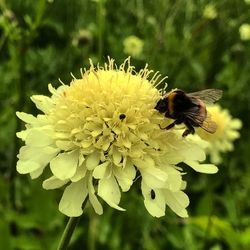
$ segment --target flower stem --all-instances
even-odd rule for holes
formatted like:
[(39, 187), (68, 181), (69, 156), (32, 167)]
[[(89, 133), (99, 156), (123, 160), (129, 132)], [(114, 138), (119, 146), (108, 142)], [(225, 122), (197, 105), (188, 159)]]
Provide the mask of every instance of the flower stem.
[(98, 58), (99, 62), (102, 61), (103, 53), (103, 37), (104, 31), (105, 19), (104, 17), (105, 13), (105, 9), (104, 2), (105, 1), (101, 0), (97, 2), (97, 14), (98, 32)]
[[(22, 110), (24, 110), (26, 95), (26, 84), (25, 73), (27, 48), (27, 40), (26, 41), (22, 34), (22, 37), (17, 47), (16, 45), (16, 49), (15, 54), (17, 54), (16, 62), (18, 66), (18, 79), (16, 82), (16, 93), (17, 99), (13, 111)], [(16, 133), (17, 132), (21, 131), (22, 127), (22, 123), (20, 119), (13, 113), (14, 118), (15, 116), (15, 134), (14, 132), (13, 135), (13, 140), (12, 144), (13, 146), (12, 167), (10, 168), (9, 177), (10, 184), (9, 188), (10, 199), (10, 203), (13, 209), (17, 209), (16, 194), (16, 172), (17, 174), (16, 167), (16, 156), (18, 153), (20, 146), (20, 140), (17, 138)]]
[[(63, 234), (59, 243), (57, 250), (66, 250), (70, 242), (70, 240), (72, 236), (78, 222), (80, 217), (70, 217), (67, 224), (65, 229), (64, 230)], [(83, 204), (82, 208), (84, 209), (85, 206), (87, 202), (88, 198), (87, 196)]]

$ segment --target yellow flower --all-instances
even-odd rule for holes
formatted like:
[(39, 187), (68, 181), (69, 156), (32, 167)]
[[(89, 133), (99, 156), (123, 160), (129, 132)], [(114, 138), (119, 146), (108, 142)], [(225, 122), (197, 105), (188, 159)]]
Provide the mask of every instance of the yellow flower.
[(212, 120), (216, 122), (217, 126), (217, 130), (213, 135), (199, 128), (196, 133), (203, 139), (208, 142), (207, 153), (210, 155), (212, 163), (217, 164), (221, 163), (222, 159), (220, 153), (224, 152), (233, 151), (233, 141), (241, 136), (238, 130), (243, 126), (240, 120), (232, 117), (227, 109), (222, 109), (219, 105), (215, 105), (207, 108)]
[(241, 25), (239, 29), (240, 36), (241, 40), (245, 41), (250, 40), (250, 24), (247, 24), (245, 23)]
[(175, 165), (183, 161), (199, 172), (216, 173), (217, 167), (211, 164), (199, 164), (205, 159), (204, 142), (183, 139), (180, 133), (175, 130), (163, 130), (158, 126), (165, 118), (154, 108), (161, 95), (156, 88), (159, 77), (157, 73), (148, 81), (149, 75), (153, 73), (145, 67), (136, 74), (128, 58), (119, 68), (111, 58), (104, 67), (95, 67), (91, 64), (90, 69), (82, 72), (82, 79), (73, 79), (70, 85), (63, 85), (56, 89), (49, 85), (51, 97), (39, 95), (32, 96), (32, 100), (43, 113), (36, 117), (22, 112), (17, 112), (17, 116), (26, 123), (26, 130), (20, 132), (16, 135), (27, 144), (21, 148), (18, 156), (17, 171), (22, 174), (30, 174), (31, 178), (38, 178), (49, 164), (52, 176), (43, 182), (43, 188), (48, 189), (54, 189), (66, 185), (59, 207), (60, 212), (72, 217), (82, 215), (82, 202), (88, 198), (96, 213), (103, 214), (103, 207), (96, 196), (100, 197), (113, 208), (124, 210), (120, 205), (121, 192), (127, 192), (138, 177), (141, 177), (141, 186), (145, 205), (150, 214), (157, 217), (164, 216), (166, 204), (177, 214), (183, 217), (187, 216), (188, 197), (183, 191), (185, 183), (182, 179), (182, 170)]
[(131, 56), (135, 58), (139, 58), (142, 52), (144, 43), (141, 39), (135, 36), (132, 35), (125, 38), (123, 43), (124, 47), (124, 53)]
[(217, 11), (214, 5), (213, 4), (209, 4), (207, 5), (206, 5), (204, 10), (203, 12), (203, 16), (208, 19), (212, 20), (216, 18), (218, 14), (217, 15)]

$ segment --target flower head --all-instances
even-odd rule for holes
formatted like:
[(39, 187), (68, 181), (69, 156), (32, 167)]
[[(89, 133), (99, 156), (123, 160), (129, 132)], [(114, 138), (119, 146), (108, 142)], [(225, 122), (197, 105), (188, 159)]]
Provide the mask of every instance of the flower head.
[(250, 24), (245, 23), (241, 25), (239, 29), (240, 36), (241, 40), (246, 41), (250, 40)]
[(208, 19), (212, 20), (216, 18), (218, 14), (216, 9), (214, 5), (212, 4), (207, 4), (204, 9), (203, 14), (204, 17)]
[(146, 208), (154, 216), (159, 217), (164, 215), (166, 204), (181, 217), (187, 217), (188, 196), (183, 192), (186, 183), (182, 180), (182, 170), (175, 165), (181, 162), (185, 162), (197, 171), (208, 173), (215, 173), (217, 169), (213, 164), (200, 164), (205, 158), (202, 140), (198, 142), (191, 139), (183, 139), (177, 130), (163, 130), (158, 126), (165, 118), (158, 112), (154, 108), (160, 95), (155, 86), (160, 83), (157, 72), (149, 81), (149, 75), (153, 72), (145, 68), (136, 73), (130, 63), (129, 58), (118, 68), (111, 59), (104, 67), (95, 67), (91, 64), (90, 69), (82, 72), (82, 79), (73, 79), (70, 85), (63, 85), (56, 89), (49, 85), (51, 97), (39, 95), (32, 96), (31, 99), (42, 113), (36, 117), (19, 111), (16, 115), (26, 123), (26, 130), (22, 131), (16, 135), (25, 142), (18, 156), (17, 171), (22, 174), (30, 174), (31, 178), (36, 178), (40, 176), (48, 164), (52, 176), (43, 182), (43, 188), (48, 189), (55, 189), (66, 185), (59, 207), (60, 211), (69, 216), (80, 216), (82, 212), (82, 203), (87, 197), (97, 214), (103, 214), (103, 209), (98, 197), (100, 197), (113, 208), (124, 210), (120, 205), (121, 193), (129, 190), (136, 178), (141, 180), (141, 187)]
[(198, 135), (204, 140), (208, 142), (207, 152), (211, 157), (211, 161), (215, 164), (219, 164), (222, 159), (220, 153), (224, 152), (233, 151), (233, 141), (240, 137), (239, 129), (241, 128), (242, 124), (240, 120), (232, 117), (227, 109), (222, 109), (219, 105), (215, 105), (207, 108), (207, 109), (211, 116), (211, 119), (216, 122), (217, 126), (217, 130), (213, 135), (199, 128), (197, 131)]
[(144, 43), (141, 39), (133, 35), (132, 35), (125, 38), (123, 43), (124, 47), (124, 53), (131, 56), (135, 58), (139, 58), (142, 52)]

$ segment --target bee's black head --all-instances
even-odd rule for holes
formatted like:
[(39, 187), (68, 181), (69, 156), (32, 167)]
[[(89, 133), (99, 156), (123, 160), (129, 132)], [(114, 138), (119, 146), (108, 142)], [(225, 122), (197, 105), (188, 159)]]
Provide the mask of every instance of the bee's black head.
[(168, 109), (168, 99), (166, 98), (162, 98), (164, 99), (160, 99), (157, 103), (155, 107), (155, 109), (159, 111), (161, 113), (165, 113)]

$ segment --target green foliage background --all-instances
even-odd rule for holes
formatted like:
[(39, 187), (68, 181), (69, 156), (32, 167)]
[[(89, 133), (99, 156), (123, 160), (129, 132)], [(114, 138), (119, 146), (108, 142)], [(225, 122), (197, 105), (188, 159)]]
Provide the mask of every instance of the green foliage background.
[[(15, 170), (16, 156), (21, 142), (15, 137), (15, 133), (21, 130), (23, 125), (15, 116), (16, 110), (37, 113), (29, 98), (33, 93), (48, 94), (47, 84), (51, 82), (55, 86), (59, 86), (58, 77), (67, 84), (71, 80), (70, 72), (80, 77), (79, 68), (88, 66), (88, 58), (92, 58), (95, 63), (104, 62), (109, 54), (119, 64), (128, 56), (124, 54), (123, 41), (127, 36), (135, 35), (144, 41), (142, 56), (131, 61), (139, 69), (148, 63), (150, 68), (169, 76), (168, 83), (170, 89), (177, 87), (190, 91), (213, 87), (223, 89), (224, 95), (221, 101), (222, 106), (229, 109), (232, 115), (241, 119), (243, 123), (240, 139), (236, 141), (234, 153), (225, 154), (218, 175), (205, 175), (196, 173), (190, 169), (185, 170), (189, 173), (185, 177), (188, 183), (187, 192), (191, 201), (189, 208), (190, 218), (185, 221), (179, 218), (168, 209), (166, 216), (160, 219), (152, 218), (145, 209), (140, 191), (135, 187), (127, 194), (123, 194), (122, 205), (127, 208), (127, 212), (119, 212), (105, 206), (104, 216), (97, 216), (87, 207), (84, 214), (81, 218), (69, 249), (116, 249), (129, 250), (136, 249), (155, 250), (159, 249), (216, 250), (226, 249), (239, 250), (250, 250), (250, 172), (249, 163), (250, 135), (249, 131), (250, 117), (250, 41), (241, 41), (239, 33), (240, 24), (250, 23), (250, 4), (242, 0), (199, 0), (156, 0), (152, 1), (140, 0), (59, 0), (50, 1), (40, 0), (0, 0), (0, 125), (0, 249), (7, 250), (17, 249), (28, 250), (55, 249), (65, 226), (66, 219), (58, 210), (58, 203), (63, 191), (44, 191), (41, 186), (42, 180), (31, 181), (28, 176), (17, 175)], [(214, 5), (217, 11), (217, 17), (210, 20), (203, 16), (204, 7), (209, 3)], [(81, 29), (85, 30), (84, 35), (78, 36)]]

